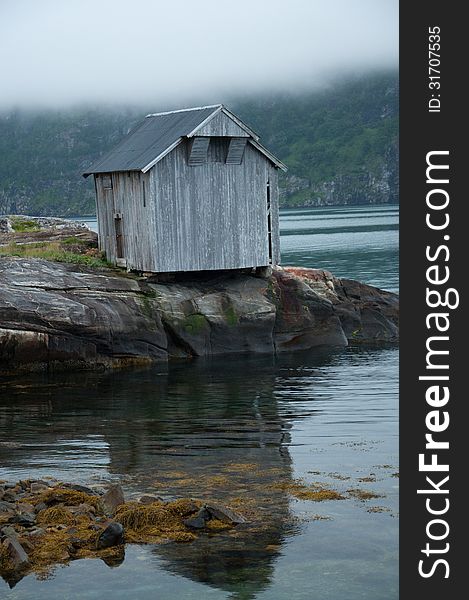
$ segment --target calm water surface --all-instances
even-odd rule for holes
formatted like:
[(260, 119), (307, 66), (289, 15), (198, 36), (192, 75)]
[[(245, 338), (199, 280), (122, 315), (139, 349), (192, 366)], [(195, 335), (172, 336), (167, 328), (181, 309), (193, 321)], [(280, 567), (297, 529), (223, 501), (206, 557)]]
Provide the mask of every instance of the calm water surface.
[[(0, 597), (11, 599), (94, 599), (108, 595), (118, 599), (251, 599), (392, 600), (398, 598), (398, 449), (397, 348), (352, 347), (344, 350), (320, 350), (277, 357), (259, 357), (173, 363), (148, 369), (99, 374), (28, 376), (0, 382), (0, 480), (51, 476), (82, 482), (120, 481), (129, 496), (143, 492), (159, 493), (168, 498), (183, 495), (217, 499), (223, 502), (242, 502), (255, 508), (259, 517), (256, 527), (200, 539), (190, 544), (168, 544), (160, 546), (127, 546), (125, 562), (113, 569), (100, 560), (82, 560), (57, 569), (50, 579), (39, 581), (31, 574), (11, 589), (0, 581)], [(349, 208), (282, 212), (282, 263), (327, 268), (336, 274), (361, 279), (388, 289), (397, 289), (397, 208)], [(358, 488), (375, 492), (381, 496), (364, 502), (349, 496), (346, 500), (317, 503), (297, 500), (279, 482), (286, 484), (300, 478), (309, 483), (319, 482), (341, 492)]]
[(369, 284), (392, 291), (398, 291), (398, 228), (399, 208), (395, 205), (384, 206), (334, 207), (311, 209), (285, 209), (281, 211), (280, 225), (281, 231), (282, 264), (322, 268), (332, 271), (336, 276), (357, 279)]

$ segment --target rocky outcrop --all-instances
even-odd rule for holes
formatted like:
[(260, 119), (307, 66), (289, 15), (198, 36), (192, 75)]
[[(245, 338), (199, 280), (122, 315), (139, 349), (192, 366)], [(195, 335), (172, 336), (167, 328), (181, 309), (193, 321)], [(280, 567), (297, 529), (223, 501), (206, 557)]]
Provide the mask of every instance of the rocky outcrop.
[(75, 265), (15, 257), (5, 257), (0, 260), (0, 373), (11, 373), (20, 370), (32, 371), (76, 368), (80, 369), (103, 368), (155, 361), (166, 361), (171, 358), (248, 353), (276, 353), (310, 348), (321, 345), (345, 346), (350, 341), (397, 341), (398, 300), (396, 295), (354, 281), (336, 278), (326, 271), (290, 268), (275, 269), (271, 277), (260, 278), (247, 274), (229, 274), (165, 284), (111, 270), (89, 269)]
[(329, 271), (294, 267), (287, 267), (286, 271), (302, 280), (322, 298), (330, 301), (333, 305), (335, 314), (339, 317), (343, 331), (349, 342), (393, 342), (399, 340), (399, 298), (396, 294), (373, 287), (354, 280), (334, 277)]

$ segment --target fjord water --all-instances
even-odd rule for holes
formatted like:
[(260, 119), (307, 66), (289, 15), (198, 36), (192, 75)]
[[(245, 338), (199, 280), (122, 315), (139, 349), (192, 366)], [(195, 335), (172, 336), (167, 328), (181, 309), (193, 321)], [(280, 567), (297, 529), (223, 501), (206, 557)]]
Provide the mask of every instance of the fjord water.
[[(14, 480), (52, 476), (74, 482), (120, 481), (128, 496), (149, 491), (169, 498), (181, 495), (216, 499), (227, 504), (244, 503), (262, 515), (262, 526), (199, 539), (193, 543), (152, 546), (127, 546), (125, 562), (112, 569), (100, 560), (77, 560), (42, 581), (29, 574), (12, 589), (0, 581), (0, 597), (11, 599), (93, 599), (108, 595), (118, 599), (253, 599), (390, 600), (398, 598), (397, 563), (398, 541), (398, 450), (397, 347), (322, 349), (276, 357), (245, 357), (173, 363), (167, 366), (109, 373), (89, 373), (16, 377), (0, 383), (0, 479)], [(282, 263), (330, 269), (336, 275), (359, 279), (386, 289), (397, 289), (397, 207), (357, 207), (282, 211)], [(344, 500), (318, 502), (294, 499), (287, 485), (300, 478), (307, 483), (325, 484), (347, 496)], [(352, 491), (358, 489), (375, 493), (377, 497), (362, 501)]]
[(289, 209), (281, 211), (280, 225), (281, 229), (282, 264), (300, 266), (312, 266), (329, 270), (336, 276), (354, 279), (391, 291), (398, 291), (398, 207), (394, 205), (383, 205), (373, 207), (367, 206), (306, 209)]

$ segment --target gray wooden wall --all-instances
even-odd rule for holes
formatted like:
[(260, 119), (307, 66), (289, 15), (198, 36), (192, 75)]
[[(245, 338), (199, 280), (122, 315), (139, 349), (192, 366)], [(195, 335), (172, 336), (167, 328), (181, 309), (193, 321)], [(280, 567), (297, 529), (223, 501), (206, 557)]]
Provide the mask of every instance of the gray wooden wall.
[[(147, 271), (154, 271), (153, 267), (155, 263), (155, 207), (151, 200), (150, 173), (144, 174), (140, 172), (118, 172), (112, 174), (112, 190), (105, 189), (103, 184), (106, 176), (96, 175), (97, 211), (100, 249), (104, 251), (108, 260), (113, 263), (117, 263), (117, 251), (114, 219), (117, 213), (122, 215), (122, 224), (124, 255), (128, 268)], [(143, 195), (143, 187), (144, 181), (146, 188), (146, 200), (144, 206)]]
[[(269, 265), (269, 254), (267, 230), (267, 181), (270, 181), (272, 224), (273, 264), (279, 264), (280, 258), (278, 212), (278, 170), (257, 150), (248, 143), (241, 166), (228, 164), (220, 160), (220, 149), (210, 144), (207, 164), (192, 166), (188, 164), (188, 142), (184, 141), (145, 174), (138, 172), (112, 174), (112, 191), (103, 188), (103, 175), (96, 175), (97, 200), (100, 246), (111, 262), (117, 262), (114, 220), (115, 213), (122, 214), (124, 253), (129, 269), (156, 272), (166, 272), (231, 269)], [(143, 180), (146, 187), (146, 207), (143, 201)]]

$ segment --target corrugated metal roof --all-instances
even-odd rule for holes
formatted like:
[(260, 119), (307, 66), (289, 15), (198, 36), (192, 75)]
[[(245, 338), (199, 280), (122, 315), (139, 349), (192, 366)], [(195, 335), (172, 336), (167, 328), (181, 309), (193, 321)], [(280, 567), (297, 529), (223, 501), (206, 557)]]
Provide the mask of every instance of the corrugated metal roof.
[[(86, 177), (94, 173), (107, 173), (119, 171), (146, 171), (161, 158), (178, 144), (183, 136), (188, 136), (206, 120), (222, 109), (222, 105), (208, 106), (151, 114), (126, 135), (120, 143), (93, 164), (82, 176)], [(285, 166), (261, 145), (257, 142), (258, 136), (256, 140), (249, 140), (270, 160), (279, 167), (286, 170)], [(241, 124), (250, 132), (246, 126), (236, 118), (237, 122)], [(229, 116), (235, 116), (226, 111)]]
[(182, 137), (188, 134), (214, 112), (219, 109), (219, 105), (206, 107), (149, 115), (131, 131), (127, 135), (119, 144), (93, 164), (84, 174), (85, 177), (93, 173), (103, 173), (119, 171), (141, 170), (145, 167)]

